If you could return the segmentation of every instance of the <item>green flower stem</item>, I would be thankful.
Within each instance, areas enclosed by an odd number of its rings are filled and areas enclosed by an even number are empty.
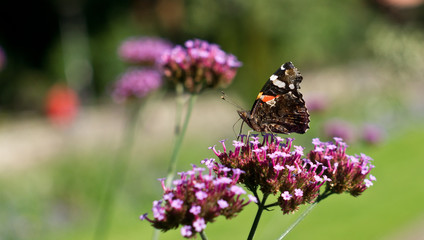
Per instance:
[[[194,104],[197,98],[197,94],[191,94],[189,99],[189,103],[182,127],[181,126],[182,118],[181,120],[182,115],[182,111],[184,103],[183,96],[183,90],[182,85],[180,89],[177,84],[177,104],[176,121],[175,132],[176,138],[174,147],[172,153],[170,163],[168,170],[168,174],[166,180],[166,184],[165,182],[166,187],[170,187],[176,171],[177,167],[177,162],[179,154],[189,121]],[[155,229],[152,239],[155,240],[159,239],[159,230]]]
[[[315,208],[318,203],[332,194],[330,191],[326,190],[323,194],[318,196],[316,201],[310,205],[308,207],[296,220],[278,239],[279,240],[283,239],[286,235],[291,232],[292,228],[293,229]]]
[[[192,111],[195,102],[197,98],[197,94],[191,94],[190,96],[189,103],[185,118],[183,124],[182,128],[176,126],[176,130],[181,129],[180,131],[176,131],[176,138],[174,147],[172,153],[170,163],[168,170],[168,174],[166,180],[166,186],[169,187],[175,175],[175,174],[177,167],[177,162],[178,158],[181,148],[182,144],[187,128]]]
[[[155,229],[153,233],[152,240],[156,240],[159,239],[160,232],[159,229]]]
[[[107,239],[110,222],[111,217],[113,213],[113,208],[117,190],[121,187],[124,181],[132,151],[134,140],[134,136],[139,114],[144,106],[144,101],[142,102],[130,102],[127,111],[127,120],[123,135],[122,144],[117,152],[112,166],[105,192],[103,194],[97,226],[94,235],[94,239],[99,240],[103,240]]]
[[[207,240],[208,239],[204,231],[202,231],[198,234],[200,234],[202,240]]]
[[[266,200],[269,195],[267,194],[266,193],[263,197],[262,201],[260,201],[258,205],[258,209],[253,223],[248,237],[247,239],[250,240],[252,240],[254,236],[260,219],[263,211],[265,209],[264,205],[265,207]],[[259,197],[258,200],[259,202]]]
[[[177,94],[176,100],[177,104],[176,105],[176,113],[175,118],[176,116],[175,123],[176,123],[175,126],[174,132],[177,137],[181,130],[182,112],[184,104],[184,89],[182,84],[177,84],[176,87],[176,96]]]

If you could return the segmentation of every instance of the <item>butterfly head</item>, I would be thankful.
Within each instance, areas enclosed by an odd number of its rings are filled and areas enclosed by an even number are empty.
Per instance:
[[[262,132],[263,130],[260,126],[256,119],[253,117],[250,111],[237,111],[241,119],[250,127],[255,131]]]
[[[237,111],[241,119],[245,121],[245,122],[249,122],[249,119],[251,116],[249,111]]]

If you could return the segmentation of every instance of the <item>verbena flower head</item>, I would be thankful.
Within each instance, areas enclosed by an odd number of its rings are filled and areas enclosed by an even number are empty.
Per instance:
[[[135,98],[142,98],[146,96],[146,95],[160,87],[162,84],[161,74],[157,71],[152,69],[130,69],[120,77],[116,84],[112,94],[115,100],[119,102],[122,102],[128,99]]]
[[[179,46],[174,47],[171,51],[166,52],[162,57],[162,61],[164,68],[166,78],[167,77],[176,84],[180,83],[183,84],[186,90],[191,93],[198,93],[206,88],[220,87],[224,87],[230,84],[235,76],[237,69],[242,65],[234,55],[225,53],[217,44],[211,44],[204,40],[194,39],[185,42],[185,47]]]
[[[223,140],[222,142],[223,152],[216,150],[215,145],[212,149],[220,160],[221,164],[228,167],[241,169],[244,173],[240,176],[239,181],[247,186],[247,188],[253,191],[259,187],[264,194],[279,194],[278,202],[281,208],[284,213],[289,213],[298,209],[299,205],[313,202],[319,193],[319,189],[325,182],[331,180],[324,173],[324,171],[317,171],[317,164],[302,158],[303,154],[303,148],[299,146],[293,146],[290,138],[284,139],[271,134],[265,134],[262,139],[256,136],[248,136],[242,135],[240,141],[233,141],[234,150],[228,150]]]
[[[313,139],[314,148],[308,155],[310,161],[319,163],[319,169],[323,170],[325,175],[332,179],[332,181],[327,183],[326,189],[334,193],[339,193],[348,192],[354,196],[358,196],[369,187],[373,185],[372,182],[376,180],[374,176],[369,175],[370,171],[374,167],[371,163],[371,158],[363,154],[351,156],[346,154],[347,144],[340,138],[334,138],[335,142],[322,142],[317,138]],[[368,174],[370,179],[367,179]]]
[[[172,44],[164,39],[153,37],[142,37],[138,38],[131,38],[123,42],[119,48],[118,53],[122,60],[129,63],[135,64],[150,65],[154,65],[159,63],[162,54],[172,48]]]
[[[153,202],[153,219],[148,218],[146,213],[139,218],[148,221],[156,228],[165,231],[175,228],[181,225],[181,234],[183,237],[190,238],[195,236],[197,232],[201,232],[206,228],[206,224],[215,220],[215,218],[221,215],[228,219],[233,217],[252,201],[250,196],[248,201],[240,197],[246,192],[240,187],[236,185],[242,171],[235,169],[230,169],[222,167],[217,170],[219,176],[214,175],[212,169],[207,170],[194,166],[190,171],[178,173],[182,178],[173,181],[174,187],[170,188],[165,187],[164,179],[161,179],[164,194],[161,200]]]

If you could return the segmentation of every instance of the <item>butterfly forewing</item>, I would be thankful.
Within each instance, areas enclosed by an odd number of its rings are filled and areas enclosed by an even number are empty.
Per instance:
[[[299,91],[302,78],[300,73],[291,62],[287,62],[277,69],[275,73],[271,75],[258,95],[256,100],[253,105],[251,111],[239,111],[240,117],[254,130],[260,132],[269,132],[289,134],[293,132],[300,133],[305,133],[309,126],[309,114],[306,108],[302,95]]]

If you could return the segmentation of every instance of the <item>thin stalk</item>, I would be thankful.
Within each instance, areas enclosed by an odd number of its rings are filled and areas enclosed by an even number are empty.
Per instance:
[[[296,220],[279,238],[278,240],[280,240],[282,239],[295,227],[310,213],[317,204],[319,202],[315,202],[308,206],[308,207]]]
[[[184,89],[182,84],[177,84],[176,87],[176,113],[175,118],[176,116],[175,123],[175,127],[174,132],[176,136],[180,133],[181,129],[182,113],[183,108],[184,104]]]
[[[160,231],[157,229],[155,229],[153,233],[152,239],[155,240],[159,239]]]
[[[179,153],[181,149],[182,144],[188,125],[194,104],[197,98],[197,94],[190,94],[189,102],[185,118],[182,126],[181,127],[182,106],[184,105],[182,87],[180,92],[177,85],[177,105],[175,133],[175,142],[171,157],[170,163],[168,169],[168,173],[165,184],[167,188],[170,186],[175,175]],[[159,239],[159,230],[155,229],[152,239],[155,240]]]
[[[197,98],[197,94],[191,94],[189,100],[188,108],[184,120],[183,125],[180,129],[182,130],[178,132],[176,132],[176,138],[174,147],[172,153],[170,163],[168,170],[168,174],[166,180],[166,186],[169,187],[175,175],[176,170],[177,166],[177,162],[181,148],[190,118],[194,104]]]
[[[257,212],[253,223],[248,237],[247,239],[250,240],[252,240],[255,234],[255,232],[257,228],[262,213],[265,208],[264,205],[265,207],[266,200],[269,195],[268,194],[264,194],[262,201],[259,203]]]
[[[144,105],[145,104],[133,101],[127,110],[127,119],[126,126],[124,130],[121,145],[115,157],[111,170],[107,185],[101,203],[99,216],[94,236],[94,240],[106,240],[108,236],[108,232],[111,218],[112,218],[114,204],[117,190],[121,187],[124,181],[134,142],[134,133],[137,125],[139,113]]]
[[[293,229],[313,210],[318,203],[332,194],[330,191],[325,191],[323,194],[318,196],[316,201],[310,205],[308,207],[296,220],[278,239],[278,240],[282,240],[287,234],[291,232],[292,228]]]
[[[204,231],[202,231],[198,234],[200,234],[202,240],[208,240],[208,239]]]

